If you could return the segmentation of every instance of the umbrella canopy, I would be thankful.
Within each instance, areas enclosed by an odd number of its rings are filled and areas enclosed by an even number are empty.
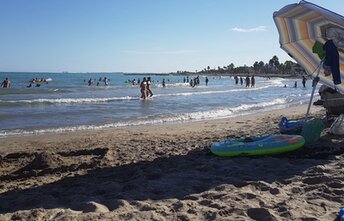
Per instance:
[[[289,4],[273,14],[273,18],[279,32],[279,40],[281,48],[287,52],[292,57],[306,70],[306,72],[314,77],[319,76],[322,83],[330,87],[335,88],[344,95],[344,17],[314,4],[305,1],[301,1],[297,4]],[[323,58],[325,65],[320,65]],[[325,54],[330,52],[335,54]],[[332,74],[328,74],[329,70]]]

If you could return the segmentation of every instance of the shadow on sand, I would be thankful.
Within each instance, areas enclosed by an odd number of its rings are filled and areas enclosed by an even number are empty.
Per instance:
[[[213,188],[216,190],[225,184],[239,188],[249,185],[253,185],[262,191],[270,191],[268,183],[278,183],[285,185],[292,182],[292,178],[298,175],[302,176],[307,171],[314,170],[316,166],[324,164],[336,154],[342,154],[344,151],[339,152],[329,151],[320,156],[311,154],[317,152],[307,148],[301,151],[286,155],[271,157],[249,157],[225,158],[214,156],[208,149],[191,151],[184,155],[180,155],[157,158],[152,161],[143,161],[120,166],[94,169],[88,171],[86,175],[67,176],[56,182],[26,189],[9,191],[0,195],[0,213],[4,213],[41,208],[49,209],[58,208],[69,208],[75,210],[82,210],[86,202],[94,201],[107,206],[111,210],[118,208],[121,200],[161,200],[174,198],[179,199],[188,199],[194,194],[198,194]],[[332,148],[334,144],[328,143],[326,147],[320,145],[316,148]],[[343,145],[342,141],[334,146]]]

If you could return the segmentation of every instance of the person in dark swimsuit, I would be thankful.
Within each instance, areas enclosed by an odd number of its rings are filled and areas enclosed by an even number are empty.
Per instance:
[[[1,84],[1,87],[4,88],[10,88],[11,87],[11,83],[8,79],[7,77]]]

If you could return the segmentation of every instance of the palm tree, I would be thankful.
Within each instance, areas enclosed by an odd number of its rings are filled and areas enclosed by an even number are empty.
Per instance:
[[[230,63],[227,67],[227,68],[229,72],[233,72],[234,68],[235,67],[233,63]]]
[[[259,69],[259,63],[256,61],[253,65],[254,72],[257,73]]]
[[[269,60],[269,65],[272,71],[275,72],[278,68],[280,64],[279,61],[278,57],[275,55],[274,55],[272,59]]]
[[[284,66],[286,72],[289,73],[291,72],[292,68],[294,65],[295,64],[291,61],[285,61]]]

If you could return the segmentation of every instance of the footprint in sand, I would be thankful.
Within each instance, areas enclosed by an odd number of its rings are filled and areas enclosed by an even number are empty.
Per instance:
[[[261,208],[251,208],[247,210],[247,215],[254,220],[261,221],[271,221],[276,220],[273,216],[267,209]]]
[[[302,180],[303,183],[306,184],[311,185],[320,184],[330,181],[330,178],[326,176],[317,176],[313,177],[309,177]]]
[[[342,182],[338,180],[338,181],[331,182],[327,183],[327,186],[332,187],[330,188],[340,189],[344,187],[344,183],[340,183]]]
[[[221,216],[224,217],[229,217],[231,215],[232,211],[232,209],[226,209],[225,210],[221,210],[217,213]]]
[[[211,200],[203,200],[199,202],[200,205],[205,206],[212,208],[219,209],[223,209],[223,206],[219,204],[215,203]]]
[[[280,190],[277,188],[272,188],[271,187],[270,192],[272,195],[276,195],[280,193]]]
[[[241,209],[235,208],[226,208],[228,209],[223,209],[218,212],[219,215],[223,217],[229,217],[234,215],[232,214],[244,215]]]
[[[93,212],[104,213],[109,212],[109,210],[106,206],[96,202],[92,201],[90,201],[85,204],[83,209],[82,209],[84,213]]]
[[[249,193],[243,193],[238,195],[240,196],[240,197],[244,199],[255,199],[257,196],[255,194]]]

